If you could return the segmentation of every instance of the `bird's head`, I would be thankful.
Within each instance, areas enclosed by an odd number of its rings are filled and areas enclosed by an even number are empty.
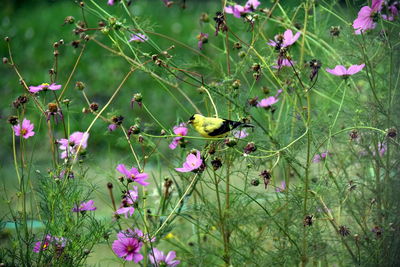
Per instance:
[[[188,121],[187,124],[192,124],[199,119],[202,115],[198,114],[195,114],[191,116]]]

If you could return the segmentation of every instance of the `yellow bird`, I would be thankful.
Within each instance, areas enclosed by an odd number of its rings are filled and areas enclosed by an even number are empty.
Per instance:
[[[194,128],[198,133],[204,137],[211,138],[219,138],[228,135],[230,131],[240,126],[243,127],[254,127],[253,125],[241,122],[233,121],[221,118],[205,117],[199,114],[195,114],[189,119],[188,124],[192,124]]]

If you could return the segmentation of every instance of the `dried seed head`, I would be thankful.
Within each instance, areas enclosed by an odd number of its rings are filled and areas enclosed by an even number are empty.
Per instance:
[[[358,139],[359,135],[357,130],[353,129],[355,130],[352,130],[349,134],[350,138],[352,141]]]
[[[11,116],[8,118],[8,122],[12,125],[13,125],[13,126],[18,124],[18,117],[16,116]]]
[[[139,134],[140,132],[140,128],[138,124],[134,124],[136,125],[130,126],[130,128],[128,130],[128,136],[135,134]]]
[[[254,142],[249,142],[244,148],[244,152],[245,154],[249,154],[256,151],[257,149],[257,148]]]
[[[215,158],[215,159],[211,161],[211,163],[213,167],[214,170],[218,170],[222,165],[222,163],[221,159],[217,158]]]
[[[387,136],[391,138],[395,138],[397,136],[397,132],[396,128],[391,128],[387,130]]]
[[[48,103],[48,110],[52,113],[56,113],[58,109],[58,107],[56,103]]]
[[[343,225],[341,225],[338,230],[339,234],[345,237],[346,236],[350,235],[350,231],[348,227]]]
[[[113,187],[113,184],[110,182],[107,183],[107,188],[110,189],[114,188]]]
[[[226,138],[224,141],[225,145],[229,147],[234,147],[237,143],[236,139],[232,138]]]
[[[99,107],[99,104],[94,102],[90,104],[90,109],[95,112],[98,111]]]
[[[310,214],[312,215],[306,215],[303,221],[303,225],[306,226],[312,226],[314,219],[313,220],[314,216],[315,215]]]
[[[235,49],[241,49],[242,48],[242,44],[241,46],[240,42],[236,42],[236,44],[235,42],[233,46],[234,48]]]
[[[121,125],[124,119],[124,117],[120,115],[118,116],[113,116],[111,119],[113,123],[117,125]]]
[[[259,186],[260,182],[259,179],[252,179],[251,181],[251,185],[254,186]]]
[[[251,106],[256,107],[258,103],[258,98],[257,96],[252,98],[251,98],[247,100],[248,104]]]
[[[340,26],[331,26],[330,31],[330,35],[333,37],[339,37],[341,30]]]

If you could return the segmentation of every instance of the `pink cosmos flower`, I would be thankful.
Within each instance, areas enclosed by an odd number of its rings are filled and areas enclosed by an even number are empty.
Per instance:
[[[248,10],[254,11],[260,4],[261,3],[257,0],[248,0],[245,5],[245,9]]]
[[[296,62],[285,58],[284,59],[278,60],[276,62],[277,65],[272,66],[272,68],[279,69],[281,69],[283,67],[292,67],[290,66],[295,65]]]
[[[113,123],[111,124],[109,124],[107,128],[109,132],[110,131],[111,132],[116,130],[118,127],[118,125]]]
[[[361,34],[363,31],[373,29],[376,27],[376,21],[378,13],[380,12],[382,8],[383,0],[372,0],[372,5],[371,7],[367,6],[362,7],[359,12],[357,17],[354,21],[353,23],[353,27],[355,30],[355,34]]]
[[[108,0],[107,4],[110,5],[114,5],[114,1],[116,0]]]
[[[301,32],[297,32],[294,36],[292,30],[288,29],[287,29],[282,36],[280,33],[279,35],[275,35],[274,40],[270,40],[267,44],[271,46],[282,48],[284,47],[288,47],[292,45],[297,41],[301,34]]]
[[[134,203],[137,201],[138,197],[138,190],[136,186],[133,186],[133,190],[129,190],[127,194],[126,192],[125,195],[122,200],[120,207],[116,212],[117,214],[122,215],[120,214],[125,214],[126,219],[127,218],[133,215],[134,211],[135,211],[134,207]]]
[[[145,42],[149,39],[148,38],[146,35],[139,33],[135,33],[137,34],[132,34],[130,39],[129,42]]]
[[[185,136],[186,136],[188,132],[188,128],[187,128],[185,123],[181,123],[180,125],[176,126],[174,126],[173,131],[175,135],[180,135],[177,137],[175,137],[169,146],[169,148],[173,150],[176,149],[177,145],[178,145],[180,140]]]
[[[149,234],[147,234],[147,236],[139,229],[135,228],[134,230],[130,229],[128,229],[124,231],[119,232],[117,235],[118,239],[127,237],[134,238],[138,239],[140,241],[151,242],[155,242],[156,238],[154,236],[151,240]]]
[[[203,44],[207,43],[208,41],[209,34],[205,33],[202,33],[202,32],[196,37],[198,40],[198,47],[201,51],[202,50]]]
[[[26,120],[28,119],[24,118],[22,124],[19,123],[19,124],[13,126],[13,130],[16,136],[21,136],[26,139],[27,139],[32,136],[36,134],[35,133],[33,130],[34,128],[34,124],[29,121],[31,120]]]
[[[142,256],[139,252],[143,244],[142,242],[135,238],[118,236],[118,239],[113,242],[112,247],[112,248],[114,252],[118,257],[122,258],[127,261],[133,261],[137,263],[143,259],[143,254]]]
[[[243,6],[236,4],[233,6],[226,6],[224,10],[226,14],[233,14],[235,17],[240,18],[241,18],[242,14],[253,12],[260,4],[261,3],[257,0],[250,0],[244,5],[246,6]]]
[[[50,243],[52,239],[52,236],[49,234],[48,233],[42,241],[40,241],[36,242],[34,248],[33,247],[33,252],[38,253],[41,251],[47,250],[49,247]]]
[[[282,181],[281,183],[281,187],[276,187],[276,192],[282,192],[286,190],[286,185],[285,181]]]
[[[64,138],[57,141],[60,145],[60,147],[59,145],[60,150],[65,150],[60,154],[61,159],[63,159],[69,157],[78,153],[80,149],[86,149],[87,145],[87,141],[89,137],[89,133],[79,132],[80,131],[76,132],[75,132],[70,135],[68,140]]]
[[[57,84],[53,83],[50,85],[47,83],[42,83],[41,85],[35,86],[29,86],[29,91],[32,93],[36,93],[43,90],[53,90],[53,91],[61,89],[62,86]]]
[[[270,96],[270,97],[262,99],[262,100],[258,102],[257,107],[267,108],[271,107],[271,106],[279,101],[279,99],[274,96]]]
[[[160,266],[171,267],[177,266],[180,262],[179,260],[173,260],[176,258],[176,254],[175,251],[170,251],[165,257],[164,253],[156,248],[153,248],[152,252],[149,253],[149,258],[152,264],[156,266]]]
[[[233,132],[233,136],[238,139],[242,139],[248,136],[249,135],[245,129],[241,130],[240,131],[238,130]]]
[[[391,5],[387,7],[388,14],[381,14],[381,17],[385,20],[392,21],[394,20],[397,15],[398,17],[399,12],[398,7],[399,3],[400,2],[396,1],[391,4]]]
[[[312,163],[318,163],[326,159],[327,155],[328,157],[329,152],[325,151],[327,152],[324,152],[320,154],[316,154],[314,157],[312,161],[314,162]]]
[[[190,172],[197,169],[202,165],[203,161],[201,158],[200,152],[197,149],[196,151],[196,155],[195,155],[191,153],[186,157],[186,162],[183,163],[183,167],[181,168],[175,168],[176,171],[181,172]]]
[[[74,212],[91,211],[93,211],[97,209],[94,205],[94,201],[92,200],[90,200],[86,202],[81,202],[81,204],[79,206],[75,205],[75,207],[71,210]]]
[[[148,178],[148,174],[146,173],[140,173],[137,168],[132,167],[129,171],[124,164],[119,164],[116,169],[119,172],[124,175],[125,175],[126,178],[145,186],[149,185],[149,183],[144,180],[147,180]]]
[[[343,66],[342,65],[338,65],[333,69],[331,69],[327,68],[326,71],[332,74],[337,76],[341,76],[344,78],[346,78],[361,71],[364,68],[365,64],[360,64],[362,65],[352,65],[347,69]]]

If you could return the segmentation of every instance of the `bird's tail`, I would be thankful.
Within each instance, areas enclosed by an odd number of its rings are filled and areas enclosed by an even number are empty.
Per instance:
[[[251,124],[247,123],[239,122],[231,121],[232,129],[239,127],[239,126],[242,127],[254,128],[255,126]]]

